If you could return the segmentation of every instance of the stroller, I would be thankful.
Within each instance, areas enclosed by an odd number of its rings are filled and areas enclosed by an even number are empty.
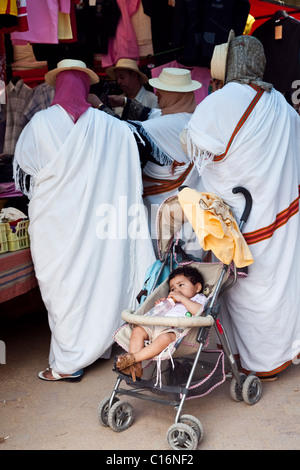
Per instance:
[[[176,265],[188,264],[200,270],[204,280],[203,293],[208,297],[203,310],[198,312],[194,317],[152,317],[145,315],[155,304],[157,300],[167,296],[169,291],[168,278],[159,284],[160,273],[157,273],[152,292],[148,293],[144,301],[134,312],[126,310],[121,313],[124,323],[115,334],[115,340],[124,350],[128,351],[132,325],[161,325],[184,328],[180,338],[169,346],[168,350],[151,360],[143,362],[143,376],[134,382],[131,376],[113,368],[118,375],[112,394],[101,401],[98,408],[98,416],[101,424],[117,432],[124,431],[130,427],[134,419],[133,406],[127,401],[117,398],[123,395],[173,406],[177,412],[174,423],[167,431],[167,441],[172,450],[196,450],[203,437],[203,427],[199,419],[191,415],[182,413],[185,400],[203,397],[226,380],[225,369],[225,358],[230,365],[232,377],[230,388],[230,395],[233,400],[253,405],[259,401],[262,393],[261,381],[253,372],[247,376],[239,371],[224,328],[220,319],[220,296],[237,282],[239,276],[235,263],[225,264],[221,262],[199,262],[187,255],[180,263],[175,255],[179,230],[188,220],[178,200],[178,196],[171,196],[160,207],[157,217],[158,243],[162,271],[167,263],[171,263],[171,272],[175,261]],[[233,193],[242,193],[246,200],[245,208],[238,227],[240,231],[247,220],[252,204],[251,194],[244,188],[233,188]],[[213,326],[222,348],[209,349],[210,332]]]

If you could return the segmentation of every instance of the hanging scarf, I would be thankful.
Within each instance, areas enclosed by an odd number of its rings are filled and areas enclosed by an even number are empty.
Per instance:
[[[159,106],[161,110],[161,115],[180,113],[185,112],[189,113],[193,113],[196,107],[196,102],[194,92],[178,92],[158,90],[160,95],[159,102]]]
[[[54,98],[52,102],[51,106],[57,104],[64,108],[72,117],[75,123],[81,115],[92,105],[87,102],[87,99],[90,88],[90,77],[84,72],[76,70],[66,70],[58,74],[56,80],[56,89]]]

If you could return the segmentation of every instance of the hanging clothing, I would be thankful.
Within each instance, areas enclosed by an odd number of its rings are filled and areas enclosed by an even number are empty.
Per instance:
[[[233,29],[236,35],[241,35],[245,27],[250,9],[250,4],[249,0],[191,0],[187,2],[184,0],[176,0],[175,4],[173,24],[173,37],[172,46],[180,48],[178,60],[186,66],[193,66],[210,67],[210,63],[215,45],[226,43],[230,30]]]
[[[18,12],[17,5],[17,0],[4,0],[1,2],[0,9],[0,15],[8,15],[17,16]]]
[[[24,115],[24,111],[27,107],[32,97],[33,91],[28,85],[26,85],[22,79],[12,79],[8,84],[6,88],[7,99],[6,112],[6,124],[4,146],[4,153],[10,155],[14,155],[15,146],[21,132],[24,128],[28,121]]]
[[[89,0],[83,0],[75,11],[76,23],[78,34],[78,41],[83,53],[85,48],[92,53],[106,54],[108,51],[108,47],[109,39],[115,36],[117,28],[121,15],[117,0],[95,0],[91,6]]]
[[[3,34],[0,34],[0,81],[4,82],[2,86],[5,86],[6,80],[6,59],[5,42],[5,38]],[[0,101],[3,102],[3,99],[0,98]],[[0,94],[1,96],[1,92]]]
[[[116,0],[121,13],[121,17],[118,23],[115,36],[110,38],[109,37],[108,49],[107,53],[101,56],[102,67],[106,68],[115,65],[120,58],[129,58],[137,60],[139,57],[139,50],[136,35],[131,20],[132,15],[137,11],[141,0],[128,0],[125,2],[121,0]]]
[[[60,105],[54,105],[35,114],[22,133],[16,147],[14,164],[16,181],[22,183],[22,174],[31,175],[31,185],[27,193],[30,197],[29,209],[31,249],[33,261],[43,300],[48,311],[50,329],[52,333],[49,362],[54,372],[70,374],[90,364],[103,355],[113,345],[113,334],[122,323],[121,313],[124,308],[136,309],[136,296],[143,282],[146,268],[155,261],[142,202],[142,186],[139,157],[134,137],[125,123],[93,108],[88,108],[75,123]],[[122,141],[122,155],[118,146]]]
[[[32,89],[32,94],[30,100],[28,104],[23,111],[25,117],[29,122],[33,115],[37,112],[50,106],[54,97],[55,92],[55,88],[51,86],[44,82],[43,82]]]
[[[173,49],[172,42],[172,36],[174,12],[175,11],[174,7],[169,4],[169,0],[141,0],[144,13],[150,18],[151,24],[151,32],[153,49],[155,56],[156,54],[155,61],[156,65],[162,65],[173,59],[173,52],[168,52]]]
[[[11,33],[11,39],[13,44],[42,43],[56,44],[59,42],[58,37],[58,12],[70,14],[71,0],[48,0],[47,2],[38,0],[30,0],[27,4],[27,11],[28,31],[15,31]]]
[[[293,88],[293,83],[300,80],[300,21],[290,16],[285,12],[279,11],[270,19],[257,28],[253,33],[253,36],[260,40],[263,45],[267,61],[264,75],[264,79],[271,82],[278,91],[284,93],[289,102],[292,103],[291,95],[297,87],[297,83]]]
[[[244,196],[232,194],[233,187],[242,186],[249,190],[253,199],[253,205],[243,234],[254,258],[254,263],[248,267],[248,277],[239,281],[224,296],[222,312],[231,343],[240,355],[242,366],[249,371],[255,371],[262,375],[271,375],[291,361],[299,351],[295,347],[300,334],[300,318],[298,310],[300,295],[297,283],[300,276],[300,249],[299,242],[300,232],[299,199],[300,167],[299,162],[300,140],[300,118],[280,93],[273,88],[268,92],[264,92],[244,121],[239,130],[235,132],[237,123],[257,93],[251,86],[230,81],[221,89],[211,94],[199,104],[187,127],[187,146],[190,156],[200,170],[204,191],[218,195],[231,207],[236,217],[239,221],[245,206]]]
[[[8,34],[14,31],[28,31],[27,12],[27,0],[18,0],[18,2],[14,1],[2,2],[0,9],[0,26],[2,34]],[[7,6],[6,13],[4,13],[5,2]],[[17,7],[17,15],[15,15],[15,4]]]

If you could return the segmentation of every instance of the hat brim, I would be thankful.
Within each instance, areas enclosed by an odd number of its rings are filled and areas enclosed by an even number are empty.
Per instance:
[[[201,88],[203,84],[192,79],[189,85],[182,86],[178,86],[166,85],[167,84],[160,82],[159,77],[157,78],[153,78],[149,79],[149,83],[152,87],[157,89],[159,90],[175,92],[187,92],[196,91],[196,90]]]
[[[81,71],[87,74],[90,78],[90,83],[91,85],[95,84],[99,82],[99,76],[94,72],[91,69],[79,67],[74,66],[76,67],[67,67],[57,68],[50,71],[45,74],[44,79],[45,77],[45,82],[50,85],[55,87],[56,83],[56,78],[59,73],[64,71],[71,70],[76,70]]]
[[[223,81],[225,83],[226,76],[227,60],[228,52],[230,44],[235,35],[234,31],[230,30],[227,42],[219,45],[215,46],[212,57],[210,67],[211,73],[211,77],[214,79]]]
[[[128,66],[119,66],[117,67],[113,66],[106,69],[105,72],[111,79],[116,80],[115,70],[129,70],[135,72],[139,75],[141,84],[145,84],[148,83],[148,77],[140,71],[136,69],[132,68]]]

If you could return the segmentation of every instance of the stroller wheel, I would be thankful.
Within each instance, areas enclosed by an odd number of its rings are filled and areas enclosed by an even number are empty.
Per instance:
[[[246,379],[243,385],[242,393],[243,399],[247,404],[252,405],[256,404],[259,400],[262,394],[262,385],[260,380],[258,376],[253,375],[249,375]]]
[[[108,412],[108,423],[112,430],[119,432],[123,431],[129,428],[133,422],[134,418],[133,408],[131,404],[127,402],[118,400],[115,404],[114,403]]]
[[[198,442],[202,442],[201,441],[203,438],[204,432],[203,427],[200,421],[195,417],[193,415],[185,414],[186,415],[182,415],[179,420],[180,422],[188,425],[193,428],[196,433],[198,438]]]
[[[242,389],[244,381],[245,381],[246,377],[246,375],[244,374],[240,374],[240,377],[242,385],[241,387],[235,377],[232,378],[230,386],[230,395],[233,400],[238,402],[243,401]]]
[[[183,423],[175,423],[168,429],[167,434],[167,439],[168,443],[173,450],[196,450],[198,445],[198,437],[196,431],[192,427],[187,424]]]
[[[104,426],[108,426],[108,414],[109,408],[108,408],[110,400],[110,397],[107,397],[101,401],[98,407],[98,417],[100,421],[100,423]],[[115,397],[113,401],[113,404],[120,400],[119,399]]]

